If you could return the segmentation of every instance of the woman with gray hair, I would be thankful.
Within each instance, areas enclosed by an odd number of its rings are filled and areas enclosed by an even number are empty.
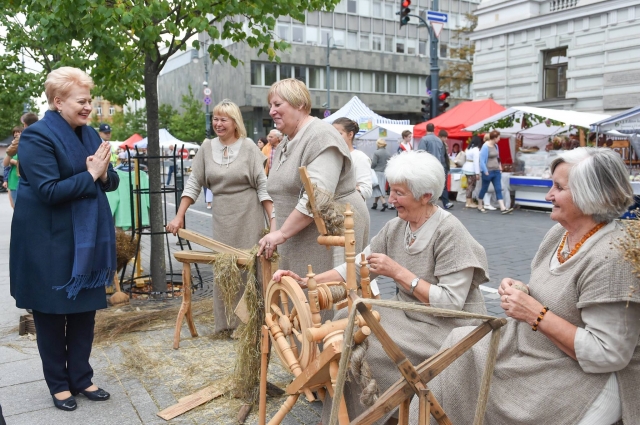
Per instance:
[[[640,330],[640,295],[637,290],[639,282],[632,265],[616,245],[625,234],[624,226],[615,221],[632,202],[632,192],[626,169],[619,155],[608,148],[578,148],[560,155],[551,164],[553,185],[545,198],[553,204],[551,218],[558,222],[545,236],[533,261],[529,285],[510,278],[503,279],[500,286],[501,306],[510,320],[503,329],[485,419],[489,424],[598,424],[637,423],[640,416],[640,352],[638,345]],[[480,343],[432,382],[430,387],[443,406],[453,423],[473,423],[475,404],[468,401],[476,399],[488,345]],[[451,345],[469,331],[463,328],[454,330],[444,346]],[[465,385],[451,385],[462,381]]]
[[[389,199],[397,208],[398,216],[388,222],[363,251],[368,260],[372,278],[386,276],[394,280],[398,291],[393,300],[430,305],[435,307],[486,314],[484,302],[478,286],[488,280],[488,267],[485,251],[456,217],[436,205],[444,186],[444,170],[438,159],[424,151],[410,151],[392,157],[387,164],[385,174],[391,188]],[[437,352],[441,344],[452,329],[470,323],[457,319],[436,317],[420,313],[377,307],[373,308],[380,313],[382,325],[387,329],[412,364],[416,365]],[[364,358],[370,366],[380,394],[386,390],[401,376],[396,365],[385,353],[379,341],[371,334]],[[361,414],[372,401],[375,385],[350,378],[344,392],[351,419]],[[314,277],[317,283],[346,280],[346,263]],[[307,281],[289,270],[278,270],[273,278],[278,282],[283,275],[291,276],[305,286]],[[336,314],[336,320],[347,315],[345,308]],[[327,419],[331,403],[325,403],[325,415]],[[359,280],[359,265],[355,266]]]

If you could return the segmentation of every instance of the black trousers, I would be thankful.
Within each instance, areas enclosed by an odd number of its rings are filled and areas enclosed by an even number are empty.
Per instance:
[[[441,195],[440,199],[445,207],[450,203],[449,197],[449,193],[447,187],[447,183],[448,173],[445,172],[445,182],[443,191]]]
[[[84,390],[92,385],[93,370],[89,362],[94,335],[95,311],[71,314],[50,314],[33,311],[33,315],[37,334],[37,343],[43,366],[44,377],[52,395],[63,391]]]

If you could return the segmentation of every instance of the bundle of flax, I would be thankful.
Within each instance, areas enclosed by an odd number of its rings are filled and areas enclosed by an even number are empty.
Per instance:
[[[618,248],[622,250],[625,260],[630,262],[637,276],[640,277],[640,210],[635,210],[636,219],[625,221],[624,225],[626,232],[625,237],[619,239]],[[632,286],[630,288],[629,299],[639,288]]]

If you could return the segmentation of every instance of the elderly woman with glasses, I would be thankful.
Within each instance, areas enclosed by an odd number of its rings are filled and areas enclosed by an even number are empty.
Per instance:
[[[255,246],[258,242],[265,227],[269,227],[273,204],[266,190],[266,176],[264,170],[266,158],[254,143],[247,136],[240,110],[237,105],[229,100],[225,99],[213,108],[212,127],[218,137],[206,139],[194,157],[191,175],[185,186],[178,211],[175,218],[167,225],[167,230],[175,234],[183,227],[187,209],[198,199],[202,187],[208,188],[213,194],[212,205],[213,239],[236,248],[249,250]],[[222,292],[217,285],[213,285],[215,332],[237,328],[239,320],[230,314],[224,304]],[[236,294],[233,308],[237,304],[244,291],[242,286]]]
[[[392,278],[398,290],[394,300],[422,304],[441,308],[485,314],[486,308],[478,286],[488,280],[488,267],[485,251],[456,217],[436,205],[444,186],[444,170],[438,159],[424,151],[410,151],[391,157],[384,172],[391,188],[389,199],[397,209],[398,217],[389,221],[363,251],[368,260],[372,278],[383,276]],[[412,364],[416,365],[436,353],[444,340],[452,329],[470,323],[464,320],[437,317],[421,313],[401,311],[375,306],[381,317],[381,323]],[[381,395],[401,376],[396,365],[385,353],[379,341],[372,334],[369,338],[365,357]],[[354,418],[363,412],[372,401],[372,386],[352,377],[346,384],[345,395],[350,418]],[[346,277],[346,263],[316,276],[316,282],[344,281]],[[305,285],[307,281],[291,271],[279,269],[273,277],[277,281],[284,275],[291,276]],[[331,404],[326,402],[324,412],[327,420]],[[346,309],[336,313],[336,319],[346,316]],[[360,266],[356,266],[358,276]]]
[[[502,307],[510,320],[503,329],[484,423],[533,425],[542,424],[633,424],[640,418],[640,307],[639,280],[633,266],[618,246],[621,239],[627,237],[623,224],[615,220],[632,202],[633,194],[625,165],[617,153],[607,148],[578,148],[559,155],[551,164],[553,185],[545,198],[553,205],[551,219],[559,222],[545,236],[532,262],[529,285],[510,278],[503,279],[499,289]],[[486,344],[480,343],[429,384],[453,423],[473,423],[476,398],[487,350]],[[453,331],[445,344],[450,345],[469,331],[464,328]]]

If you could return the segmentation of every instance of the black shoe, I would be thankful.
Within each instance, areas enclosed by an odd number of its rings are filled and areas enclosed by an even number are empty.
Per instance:
[[[393,210],[397,209],[392,205],[394,204],[390,204],[388,207],[389,210]]]
[[[371,208],[372,210],[376,210],[377,208],[377,203],[374,203]]]
[[[58,400],[53,394],[52,396],[54,404],[55,407],[61,410],[68,411],[72,411],[76,409],[77,408],[77,404],[75,399],[72,395],[66,399],[62,400]]]
[[[98,390],[92,391],[80,390],[78,392],[86,396],[89,400],[94,401],[105,401],[109,399],[110,398],[110,394],[104,390],[100,388],[96,389]]]
[[[384,203],[382,207],[381,212],[383,212],[388,208],[388,204],[386,203]]]

